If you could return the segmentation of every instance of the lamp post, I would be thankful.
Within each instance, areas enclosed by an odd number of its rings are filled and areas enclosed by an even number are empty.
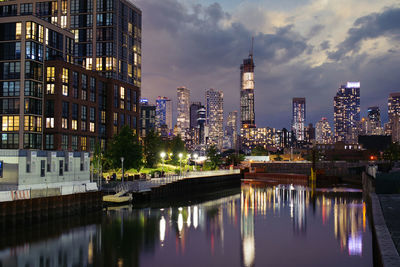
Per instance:
[[[198,155],[196,152],[193,156],[194,157],[195,167],[196,172],[197,170],[197,161]]]
[[[124,181],[124,157],[119,158],[121,159],[122,167],[122,184]]]
[[[165,152],[161,152],[160,154],[162,161],[162,175],[164,171],[164,159],[166,155],[166,153]]]
[[[182,158],[183,154],[182,153],[178,153],[180,154],[178,155],[180,160],[180,176],[182,176],[182,168],[181,164],[182,162]]]

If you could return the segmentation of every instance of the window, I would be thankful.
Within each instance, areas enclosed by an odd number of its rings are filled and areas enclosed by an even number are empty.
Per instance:
[[[86,137],[82,137],[80,138],[81,144],[81,149],[82,151],[86,151],[87,149],[87,139]]]
[[[86,131],[86,121],[81,121],[81,131]]]
[[[41,177],[45,177],[45,160],[41,160],[41,171],[40,174],[41,172]]]
[[[72,118],[74,119],[78,119],[78,106],[79,108],[78,104],[74,103],[72,105]]]
[[[55,84],[46,84],[46,94],[54,94]]]
[[[33,116],[24,116],[24,131],[41,132],[42,130],[42,119],[41,117]]]
[[[59,163],[59,176],[63,176],[63,170],[64,164],[63,160],[60,160]]]
[[[71,149],[74,151],[78,150],[78,137],[76,136],[72,136],[71,139]]]
[[[68,85],[63,84],[62,87],[62,95],[64,96],[68,96]]]
[[[90,122],[89,127],[89,131],[91,132],[95,132],[95,123],[94,122]]]
[[[46,81],[49,82],[54,82],[55,80],[55,67],[47,67],[46,72],[46,78],[47,76]]]
[[[77,130],[77,120],[74,120],[73,118],[71,128],[73,130]]]
[[[21,4],[20,7],[20,15],[28,15],[32,14],[32,3],[28,3],[30,4]]]
[[[68,69],[64,68],[63,67],[62,82],[68,84]]]
[[[81,108],[81,118],[82,120],[86,120],[87,118],[87,106],[82,105]]]
[[[19,96],[20,94],[20,82],[18,81],[3,81],[5,82],[0,82],[0,96]]]
[[[52,134],[46,134],[45,137],[45,149],[51,150],[49,149],[54,149],[54,135]]]
[[[2,131],[19,131],[19,116],[3,116],[2,119]]]
[[[101,123],[104,124],[106,123],[106,112],[105,111],[101,111]]]
[[[121,99],[125,99],[125,88],[124,87],[120,87],[120,97]]]
[[[94,122],[95,120],[95,108],[94,107],[90,107],[90,118],[89,118],[91,122]]]
[[[118,121],[118,113],[114,113],[113,115],[113,119],[114,125],[117,125]]]
[[[46,118],[46,128],[54,128],[54,118]]]
[[[95,102],[96,100],[96,79],[94,77],[90,77],[90,101]]]
[[[61,149],[64,150],[68,150],[68,135],[62,135],[61,145]]]
[[[68,118],[62,118],[62,129],[68,129]]]

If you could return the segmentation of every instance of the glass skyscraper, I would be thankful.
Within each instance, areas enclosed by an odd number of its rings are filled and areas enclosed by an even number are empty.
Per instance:
[[[334,99],[334,117],[335,139],[336,142],[341,141],[348,143],[357,143],[358,131],[360,119],[360,82],[348,82],[347,85],[343,85],[339,88],[337,93]]]
[[[255,121],[254,93],[255,86],[254,77],[254,69],[255,67],[253,59],[253,54],[254,53],[250,52],[249,57],[243,60],[243,64],[241,64],[240,69],[240,89],[241,87],[240,94],[240,112],[241,128],[256,128]]]
[[[305,139],[305,127],[304,127],[306,116],[306,102],[305,98],[293,98],[292,103],[292,130],[294,133],[297,141],[304,141]]]

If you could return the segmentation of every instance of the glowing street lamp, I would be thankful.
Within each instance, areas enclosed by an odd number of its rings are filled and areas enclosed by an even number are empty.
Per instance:
[[[180,152],[178,156],[180,160],[180,176],[182,176],[182,165],[181,167],[182,163],[181,165],[182,161],[183,154],[181,153]]]
[[[165,152],[161,152],[160,154],[162,161],[162,172],[164,172],[164,159],[166,155],[166,153]]]

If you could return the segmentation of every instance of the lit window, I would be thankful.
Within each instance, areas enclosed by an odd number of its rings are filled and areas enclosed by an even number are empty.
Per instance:
[[[91,122],[90,123],[89,128],[90,132],[95,132],[95,123]]]
[[[89,70],[93,69],[92,68],[92,58],[86,58],[86,61],[84,61],[85,65],[84,67]]]
[[[55,67],[47,67],[46,75],[47,77],[47,82],[54,82],[55,80]]]
[[[46,87],[46,93],[49,94],[54,94],[54,90],[55,86],[54,84],[47,84]]]
[[[117,125],[118,119],[118,113],[114,113],[113,116],[114,125]]]
[[[101,111],[101,123],[105,124],[106,122],[106,112],[105,111]]]
[[[87,141],[86,137],[81,137],[81,149],[82,151],[86,151],[87,148],[86,139]]]
[[[68,119],[66,118],[62,118],[62,128],[64,129],[68,129]]]
[[[72,125],[71,126],[72,130],[77,130],[77,120],[72,120]]]
[[[120,104],[120,108],[123,109],[124,109],[125,104],[124,106],[124,100],[121,100]]]
[[[19,131],[19,116],[3,116],[2,119],[2,131]]]
[[[67,24],[67,16],[61,16],[61,28],[66,28]]]
[[[68,69],[64,68],[63,67],[62,82],[64,83],[68,83]]]
[[[46,128],[54,128],[54,118],[46,118]]]
[[[96,69],[97,71],[101,71],[103,69],[102,66],[102,58],[96,58]]]
[[[18,41],[21,37],[21,23],[19,22],[17,23],[16,24],[16,38]]]
[[[41,132],[42,130],[42,119],[41,117],[33,116],[24,116],[24,130],[26,131]]]
[[[125,98],[125,88],[124,87],[120,87],[120,98],[123,99]]]
[[[64,96],[68,96],[68,86],[66,85],[62,85],[62,93]]]
[[[38,37],[39,37],[38,39],[40,43],[43,43],[44,33],[44,27],[40,25],[38,25]]]

